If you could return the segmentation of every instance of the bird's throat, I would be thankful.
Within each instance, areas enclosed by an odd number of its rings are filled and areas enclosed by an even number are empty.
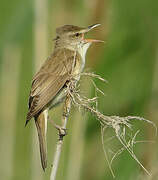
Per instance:
[[[82,59],[86,60],[85,59],[86,53],[90,45],[89,43],[86,44],[78,48],[78,53],[81,55]]]
[[[79,48],[78,49],[78,53],[80,54],[81,58],[81,70],[82,72],[85,65],[86,54],[88,49],[90,45],[91,44],[86,43],[88,44],[86,44],[83,46]]]

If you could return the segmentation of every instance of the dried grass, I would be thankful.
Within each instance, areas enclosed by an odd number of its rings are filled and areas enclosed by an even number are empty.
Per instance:
[[[110,170],[113,177],[115,177],[112,167],[113,162],[122,152],[126,150],[131,156],[150,177],[151,175],[149,172],[138,159],[134,151],[134,148],[136,144],[141,143],[150,142],[152,141],[140,141],[136,140],[137,137],[141,130],[136,130],[138,131],[134,132],[135,124],[134,126],[133,121],[142,121],[146,123],[151,124],[155,129],[155,133],[157,136],[157,128],[155,124],[153,122],[142,117],[136,116],[129,116],[125,117],[115,116],[109,116],[105,115],[102,113],[97,109],[98,105],[98,98],[97,94],[98,92],[104,95],[104,92],[97,87],[92,78],[96,78],[100,80],[105,83],[107,83],[107,81],[103,78],[93,73],[81,73],[81,76],[88,76],[92,82],[93,85],[95,89],[95,97],[89,98],[86,97],[80,93],[80,86],[76,87],[73,82],[73,81],[69,84],[68,88],[68,92],[71,96],[73,105],[79,109],[79,110],[83,109],[91,113],[99,122],[101,126],[101,139],[104,153],[105,157],[106,160]],[[117,139],[121,146],[122,147],[115,152],[114,152],[112,157],[110,160],[109,158],[107,150],[105,147],[105,139],[104,135],[105,133],[105,129],[109,129],[109,128],[114,132],[114,136],[110,140],[113,141],[113,139]],[[128,134],[127,131],[130,131],[132,135],[129,136],[129,132]]]

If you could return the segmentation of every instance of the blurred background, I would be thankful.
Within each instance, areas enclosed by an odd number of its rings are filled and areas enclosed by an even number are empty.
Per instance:
[[[103,24],[88,34],[87,36],[105,40],[105,44],[98,44],[91,46],[88,52],[87,57],[86,67],[108,80],[106,85],[96,81],[97,86],[103,90],[106,95],[99,98],[99,103],[98,107],[100,111],[107,115],[117,115],[122,116],[133,115],[142,116],[156,123],[158,118],[158,23],[157,19],[158,15],[158,1],[139,0],[121,0],[117,1],[113,0],[68,0],[44,0],[16,0],[12,1],[6,0],[2,0],[0,8],[0,180],[48,180],[50,175],[51,166],[58,136],[56,131],[49,122],[48,125],[48,167],[45,173],[42,171],[40,160],[36,129],[33,121],[24,129],[26,115],[28,108],[27,106],[32,76],[51,53],[53,48],[53,40],[56,27],[66,24],[71,24],[81,26],[87,26],[96,23]],[[65,138],[57,176],[57,180],[78,180],[82,179],[91,180],[113,180],[112,176],[106,162],[101,142],[100,125],[97,120],[88,113],[79,113],[77,109],[73,108],[70,119],[68,123],[68,134]],[[149,179],[158,180],[158,145],[156,139],[154,143],[141,143],[134,148],[138,158],[142,163],[152,174],[152,178],[149,178],[127,152],[124,152],[113,162],[112,166],[117,180]],[[153,128],[143,123],[135,123],[135,127],[140,128],[142,132],[140,139],[150,140],[154,138],[153,132]],[[56,123],[60,124],[62,109],[62,104],[50,113],[52,118]],[[91,98],[94,94],[94,89],[88,81],[84,84],[83,80],[83,85],[87,93]],[[119,144],[111,141],[114,153],[120,148]]]

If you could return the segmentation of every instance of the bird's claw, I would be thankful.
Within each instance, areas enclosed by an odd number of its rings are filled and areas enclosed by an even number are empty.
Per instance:
[[[62,137],[66,135],[67,135],[67,129],[57,125],[56,129],[59,131],[59,136]]]
[[[49,118],[48,119],[59,132],[59,136],[62,137],[66,135],[67,135],[67,129],[62,127],[61,126],[54,123],[54,121]]]

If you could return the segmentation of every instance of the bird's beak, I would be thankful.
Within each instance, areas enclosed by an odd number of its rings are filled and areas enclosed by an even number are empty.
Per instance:
[[[80,33],[87,33],[88,32],[96,27],[100,26],[102,24],[94,24],[92,25],[91,25],[86,28],[82,28],[80,31]]]
[[[84,34],[88,32],[96,27],[100,26],[102,24],[95,24],[88,26],[88,27],[81,30],[81,33],[83,33],[83,39],[85,43],[89,43],[98,42],[105,42],[101,40],[91,39],[84,39]]]
[[[101,40],[91,39],[85,39],[83,40],[87,43],[99,42],[103,42],[103,43],[105,42]]]

